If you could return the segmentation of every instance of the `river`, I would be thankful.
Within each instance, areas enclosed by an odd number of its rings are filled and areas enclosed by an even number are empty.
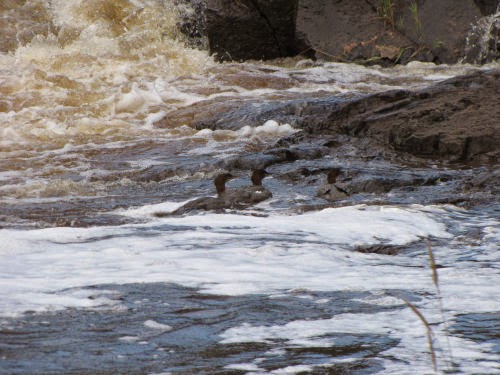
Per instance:
[[[207,103],[223,104],[245,99],[258,109],[267,102],[308,96],[348,98],[397,88],[418,89],[454,76],[491,66],[412,64],[388,69],[291,58],[267,62],[215,63],[207,52],[187,47],[176,27],[176,14],[187,11],[162,0],[41,0],[0,3],[0,28],[6,35],[0,46],[0,340],[0,374],[87,374],[276,373],[416,374],[433,372],[432,351],[438,372],[494,374],[500,372],[500,283],[498,243],[500,239],[498,207],[463,208],[449,204],[430,204],[386,196],[384,202],[364,196],[345,205],[303,210],[297,208],[324,203],[314,195],[318,186],[293,184],[286,179],[287,165],[269,166],[272,175],[263,181],[274,197],[248,210],[198,213],[177,217],[155,218],[154,212],[173,210],[192,198],[214,194],[211,178],[225,169],[232,158],[260,151],[299,129],[269,117],[258,126],[219,130],[195,128],[192,120],[211,110]],[[342,164],[387,175],[405,173],[407,165],[355,159],[301,160],[303,168]],[[398,249],[395,256],[359,251],[374,245]],[[248,184],[248,174],[236,169],[237,178],[227,184],[229,189]],[[437,262],[438,285],[433,280],[426,238]],[[175,115],[185,108],[193,108],[190,116]],[[156,127],[155,122],[168,117],[168,126]],[[433,350],[429,345],[427,334],[432,333]],[[427,320],[425,325],[412,306]]]

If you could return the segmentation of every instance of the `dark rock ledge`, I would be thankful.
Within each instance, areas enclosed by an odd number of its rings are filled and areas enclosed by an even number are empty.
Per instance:
[[[210,51],[221,61],[226,60],[271,59],[279,57],[296,55],[301,52],[299,44],[295,37],[295,22],[297,11],[297,1],[285,0],[208,0],[205,14]]]
[[[431,203],[489,202],[496,201],[500,190],[500,177],[498,165],[500,153],[500,69],[491,69],[453,78],[419,90],[395,90],[352,98],[343,98],[326,94],[307,97],[292,97],[274,101],[234,98],[221,102],[210,100],[171,112],[155,126],[168,127],[174,124],[183,123],[198,129],[236,129],[246,126],[258,126],[270,119],[290,124],[302,131],[281,139],[273,145],[262,150],[214,162],[210,168],[219,168],[248,170],[258,167],[270,167],[274,176],[295,186],[302,185],[306,190],[321,183],[326,172],[333,166],[343,168],[340,181],[348,192],[366,202]],[[362,194],[373,194],[365,201]],[[349,203],[360,202],[355,197]]]
[[[295,143],[310,138],[324,138],[328,136],[341,135],[370,139],[390,151],[422,158],[465,163],[497,163],[500,152],[500,69],[480,71],[468,75],[456,77],[418,91],[396,90],[367,95],[352,99],[342,99],[336,96],[316,97],[299,97],[286,100],[262,102],[257,107],[255,100],[244,100],[235,98],[231,100],[202,102],[170,113],[155,124],[159,127],[167,127],[180,122],[198,129],[229,129],[234,130],[246,125],[257,126],[270,119],[288,123],[303,130],[280,142],[282,145]]]
[[[387,2],[378,0],[175,0],[176,3],[188,3],[194,10],[188,15],[182,13],[179,27],[189,38],[192,44],[205,48],[208,44],[209,51],[220,61],[232,60],[236,61],[268,59],[298,55],[327,60],[388,65],[416,60],[440,63],[456,63],[464,59],[468,62],[481,63],[498,60],[500,52],[500,8],[497,0],[394,0]]]
[[[310,117],[303,122],[302,127],[309,134],[339,132],[355,136],[372,138],[400,153],[405,153],[420,157],[460,162],[497,163],[500,150],[500,107],[498,103],[500,96],[500,69],[487,72],[480,72],[450,79],[424,90],[414,91],[397,90],[372,95],[348,102],[342,103],[329,110],[319,122]]]

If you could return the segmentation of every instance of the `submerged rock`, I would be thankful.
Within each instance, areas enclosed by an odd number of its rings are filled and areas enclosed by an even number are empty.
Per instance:
[[[398,255],[404,251],[406,247],[402,246],[383,244],[376,244],[378,245],[373,245],[359,246],[355,247],[354,250],[361,253],[371,254],[388,255]]]
[[[349,194],[341,187],[337,183],[337,177],[340,175],[341,171],[339,168],[334,168],[328,172],[326,182],[318,188],[317,196],[326,200],[333,201],[341,200],[347,198]]]

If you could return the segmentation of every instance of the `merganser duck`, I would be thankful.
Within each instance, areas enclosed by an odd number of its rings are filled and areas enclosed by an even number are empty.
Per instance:
[[[163,217],[175,215],[180,215],[188,213],[192,211],[202,210],[206,211],[215,210],[221,210],[229,207],[225,198],[226,190],[225,183],[236,176],[229,173],[221,173],[215,177],[214,182],[217,193],[217,197],[201,197],[190,201],[172,212],[158,212],[153,215],[157,217]]]
[[[272,193],[262,185],[262,181],[265,177],[271,175],[265,169],[256,169],[251,176],[252,186],[244,187],[235,190],[229,191],[225,194],[224,199],[230,208],[241,209],[254,205],[272,197]]]
[[[346,198],[349,196],[348,192],[341,188],[336,184],[337,177],[340,175],[341,171],[339,168],[332,168],[327,175],[327,181],[318,189],[317,196],[330,201],[341,200]]]

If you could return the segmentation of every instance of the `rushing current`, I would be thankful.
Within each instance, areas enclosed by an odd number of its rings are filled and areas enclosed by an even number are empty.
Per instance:
[[[176,26],[178,14],[191,11],[166,0],[8,0],[0,2],[0,267],[0,374],[118,374],[222,373],[279,374],[307,373],[406,374],[441,372],[494,374],[500,372],[500,283],[498,243],[500,239],[498,211],[466,209],[450,205],[391,204],[358,204],[307,211],[295,209],[315,195],[273,175],[263,182],[273,193],[273,197],[250,210],[156,218],[154,212],[173,210],[194,197],[214,194],[211,180],[230,157],[259,150],[299,130],[270,118],[258,126],[227,130],[197,129],[191,123],[210,108],[202,103],[223,103],[244,98],[258,102],[309,95],[336,95],[345,97],[397,88],[418,88],[486,66],[414,64],[388,68],[288,59],[269,62],[217,63],[206,52],[188,47]],[[396,256],[359,252],[358,248],[381,245],[402,248]],[[434,283],[427,246],[436,258],[439,281]],[[227,187],[246,185],[249,177],[241,175]],[[177,109],[193,107],[192,116],[175,116]],[[170,117],[169,126],[158,128],[154,122]]]

